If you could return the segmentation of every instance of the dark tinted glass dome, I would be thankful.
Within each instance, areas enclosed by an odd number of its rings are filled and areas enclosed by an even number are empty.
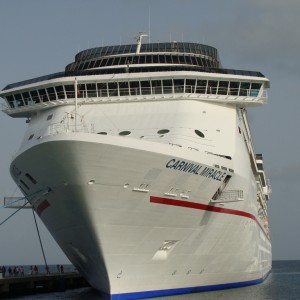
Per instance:
[[[75,57],[75,61],[67,66],[65,72],[72,71],[85,70],[90,69],[123,65],[129,65],[127,66],[146,64],[177,64],[192,65],[206,67],[219,68],[220,64],[218,56],[218,52],[216,48],[209,46],[195,43],[174,42],[170,43],[154,43],[142,44],[138,54],[137,51],[137,44],[99,47],[89,49],[79,52]]]

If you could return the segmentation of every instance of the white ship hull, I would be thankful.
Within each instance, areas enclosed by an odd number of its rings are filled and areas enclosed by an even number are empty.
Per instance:
[[[182,42],[141,44],[141,34],[136,45],[121,45],[88,49],[77,54],[73,63],[69,64],[63,72],[8,85],[0,93],[7,103],[6,114],[18,118],[27,118],[28,128],[20,149],[11,165],[11,175],[69,259],[95,289],[110,295],[114,299],[135,299],[233,287],[259,283],[266,277],[271,268],[272,255],[267,216],[267,203],[270,191],[264,172],[262,156],[255,153],[245,107],[264,104],[269,81],[260,72],[222,69],[216,49],[205,45]]]
[[[43,190],[46,184],[52,189],[44,196],[32,201],[41,218],[70,260],[87,279],[93,287],[118,299],[127,299],[181,293],[246,285],[261,282],[271,269],[270,242],[260,223],[256,214],[252,197],[255,191],[249,191],[249,198],[239,202],[221,204],[213,204],[204,199],[210,199],[221,182],[216,179],[201,176],[200,170],[190,173],[168,168],[176,159],[193,163],[204,169],[217,159],[208,154],[192,155],[181,149],[174,149],[169,145],[160,145],[154,152],[154,143],[133,140],[131,146],[129,141],[121,137],[109,137],[97,136],[98,141],[87,134],[79,134],[73,135],[63,134],[45,138],[43,142],[29,149],[16,158],[13,164],[38,178],[41,185],[35,190]],[[249,178],[239,177],[240,185],[249,185]]]

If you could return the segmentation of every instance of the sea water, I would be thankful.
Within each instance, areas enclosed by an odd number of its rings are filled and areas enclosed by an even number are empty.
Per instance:
[[[217,299],[228,300],[300,300],[300,261],[274,261],[272,271],[266,280],[260,284],[246,287],[198,293],[164,297],[153,299],[160,300],[213,300]],[[77,300],[101,300],[103,299],[90,288],[82,288],[80,289],[68,290],[65,292],[60,292],[48,294],[38,294],[14,298],[14,299],[27,300],[31,299],[34,300],[66,299]]]

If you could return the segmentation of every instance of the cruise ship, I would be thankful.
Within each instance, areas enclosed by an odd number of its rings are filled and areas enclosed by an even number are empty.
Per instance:
[[[77,53],[74,60],[61,72],[7,85],[0,93],[5,102],[4,113],[14,118],[24,118],[27,129],[19,150],[13,158],[10,168],[11,176],[67,257],[94,288],[112,299],[136,299],[245,286],[262,282],[272,269],[272,254],[267,211],[270,189],[263,165],[263,156],[255,152],[246,109],[266,104],[269,81],[261,72],[223,68],[216,48],[198,43],[176,42],[142,43],[143,34],[139,34],[136,43],[92,48]]]

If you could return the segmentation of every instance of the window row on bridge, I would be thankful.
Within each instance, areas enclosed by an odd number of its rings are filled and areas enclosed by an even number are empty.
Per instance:
[[[72,71],[89,69],[102,67],[122,65],[148,64],[180,64],[195,65],[205,67],[211,67],[215,68],[219,67],[218,61],[213,59],[209,57],[203,57],[192,55],[180,55],[176,54],[143,55],[124,56],[112,57],[106,57],[96,58],[93,60],[84,61],[79,63],[75,62],[70,64],[66,67],[66,71]]]
[[[213,47],[196,43],[173,42],[169,43],[146,43],[141,45],[140,52],[170,52],[187,53],[191,53],[209,56],[217,60],[218,60],[218,56],[217,49]],[[75,61],[77,62],[97,57],[113,55],[125,54],[132,53],[136,53],[137,44],[132,44],[128,45],[120,45],[100,47],[93,48],[81,51],[75,57]]]
[[[44,87],[39,89],[29,90],[5,96],[10,108],[31,105],[38,103],[60,100],[79,98],[118,97],[123,96],[151,95],[185,93],[196,94],[234,96],[241,96],[258,97],[262,84],[255,82],[231,81],[204,80],[200,79],[164,79],[162,80],[125,81],[117,82],[103,82],[68,84]]]

